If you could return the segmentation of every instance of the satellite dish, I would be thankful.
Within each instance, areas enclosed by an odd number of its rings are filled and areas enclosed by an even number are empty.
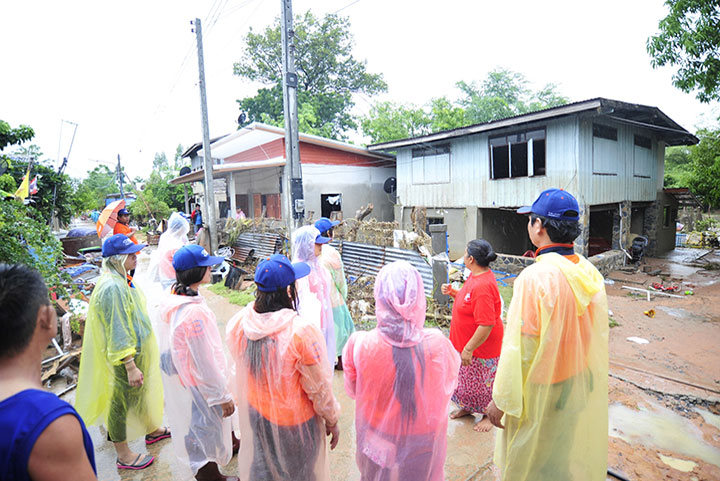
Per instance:
[[[182,176],[189,174],[191,171],[190,167],[186,166],[180,169],[179,175]]]
[[[0,175],[3,175],[7,170],[9,166],[7,160],[7,159],[0,157]]]
[[[383,187],[384,191],[389,194],[394,193],[396,190],[396,178],[394,177],[390,177],[385,180]]]

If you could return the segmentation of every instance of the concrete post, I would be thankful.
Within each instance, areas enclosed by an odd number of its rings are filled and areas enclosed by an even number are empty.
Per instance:
[[[236,203],[236,190],[235,181],[232,171],[229,174],[227,193],[228,191],[229,201],[230,210],[227,218],[235,218],[237,208]]]
[[[432,242],[433,295],[434,300],[440,304],[444,305],[448,303],[449,296],[441,293],[441,285],[448,282],[448,259],[446,254],[447,250],[447,225],[443,224],[432,224],[429,226]]]

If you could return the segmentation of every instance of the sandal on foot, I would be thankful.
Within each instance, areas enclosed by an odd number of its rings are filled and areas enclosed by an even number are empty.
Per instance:
[[[155,443],[163,439],[165,439],[171,437],[171,432],[167,429],[169,428],[165,427],[163,433],[159,435],[155,436],[149,434],[145,436],[145,441],[146,445],[150,445]]]
[[[117,459],[116,464],[118,469],[124,469],[139,470],[144,469],[150,465],[154,462],[154,457],[151,455],[146,455],[138,454],[138,455],[133,462],[134,463],[128,464],[123,463]]]

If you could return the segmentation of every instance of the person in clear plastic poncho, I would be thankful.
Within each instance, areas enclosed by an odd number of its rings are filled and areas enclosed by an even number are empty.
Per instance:
[[[608,310],[603,277],[589,261],[573,252],[573,242],[580,232],[577,201],[568,193],[557,188],[543,192],[533,206],[520,209],[518,213],[530,213],[528,231],[531,241],[538,247],[536,263],[522,271],[515,282],[513,296],[507,315],[507,326],[493,390],[493,401],[488,408],[488,416],[497,427],[503,427],[496,438],[495,464],[502,470],[502,480],[514,481],[531,480],[536,481],[605,480],[607,467],[608,408],[607,378],[608,374]]]
[[[321,261],[322,247],[329,242],[329,238],[321,236],[319,230],[313,226],[304,226],[293,232],[292,241],[293,262],[306,262],[312,270],[309,275],[297,281],[298,300],[298,311],[303,317],[316,323],[321,330],[326,342],[326,353],[331,367],[335,365],[337,358],[336,340],[331,297],[333,286],[330,274]]]
[[[159,365],[158,347],[146,309],[144,296],[127,278],[128,271],[134,269],[137,261],[135,253],[144,248],[145,244],[135,244],[123,234],[116,234],[103,242],[103,271],[91,296],[84,334],[75,406],[87,425],[104,424],[108,431],[108,438],[114,442],[117,453],[117,467],[123,469],[141,469],[153,463],[153,456],[133,453],[126,442],[145,434],[146,445],[170,436],[168,429],[161,428],[163,416],[163,393]]]
[[[228,371],[215,316],[202,296],[198,294],[199,286],[211,282],[211,266],[223,262],[224,258],[209,256],[201,246],[189,245],[178,249],[174,256],[176,282],[160,303],[157,330],[159,340],[163,383],[165,388],[168,419],[174,434],[173,443],[175,454],[184,464],[188,464],[198,481],[237,481],[237,477],[225,477],[218,471],[218,464],[227,465],[232,457],[231,425],[229,416],[235,411],[234,402],[227,384]]]
[[[277,254],[257,265],[255,279],[258,289],[256,299],[228,322],[226,339],[234,364],[234,378],[231,383],[237,402],[242,445],[238,457],[240,479],[244,481],[277,481],[286,480],[321,481],[330,479],[325,435],[332,435],[330,449],[335,448],[339,438],[338,422],[339,406],[332,392],[332,371],[327,367],[324,337],[316,323],[303,318],[295,311],[296,301],[295,280],[309,274],[311,268],[303,263],[292,264],[284,256]]]
[[[167,289],[176,281],[175,272],[173,265],[173,256],[176,251],[188,243],[188,234],[190,227],[188,220],[179,212],[174,212],[168,220],[167,229],[160,237],[157,249],[153,254],[150,262],[149,273],[149,280],[160,284],[163,290]]]
[[[335,332],[336,350],[338,361],[338,369],[342,369],[341,354],[348,339],[355,330],[354,324],[346,303],[347,297],[347,282],[345,276],[341,257],[337,250],[327,242],[322,247],[321,261],[330,274],[332,282],[330,295]],[[333,221],[323,216],[314,225],[320,232],[322,237],[332,239],[333,229],[340,221]]]
[[[364,481],[375,481],[397,479],[443,481],[447,442],[448,410],[451,396],[456,386],[461,358],[448,339],[437,329],[424,328],[426,301],[422,279],[418,271],[406,261],[397,261],[383,267],[376,278],[375,289],[377,328],[367,332],[356,332],[351,336],[344,349],[343,360],[345,388],[349,396],[356,400],[356,427],[357,437],[356,460]]]

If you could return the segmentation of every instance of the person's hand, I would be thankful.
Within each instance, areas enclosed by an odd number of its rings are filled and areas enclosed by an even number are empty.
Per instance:
[[[473,356],[472,355],[472,351],[470,351],[465,348],[464,348],[461,353],[461,361],[463,366],[468,366],[471,364]]]
[[[227,402],[220,404],[220,406],[222,409],[223,418],[231,416],[235,410],[235,405],[233,401],[232,400]]]
[[[330,449],[332,450],[338,445],[340,433],[337,421],[333,426],[329,426],[326,421],[326,436],[332,436],[330,442]]]
[[[504,412],[499,409],[492,400],[486,408],[486,415],[492,424],[500,429],[504,429],[504,425],[502,423],[502,419]]]
[[[445,295],[451,295],[452,289],[451,284],[446,283],[441,285],[441,293]]]
[[[133,364],[132,366],[128,366],[127,369],[128,380],[131,387],[139,387],[143,385],[144,379],[143,374],[139,368]]]

